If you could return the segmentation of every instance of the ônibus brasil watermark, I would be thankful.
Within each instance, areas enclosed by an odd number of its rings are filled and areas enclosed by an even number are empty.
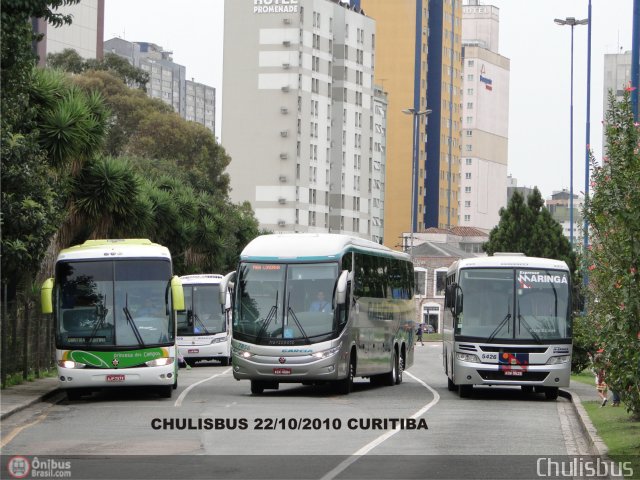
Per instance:
[[[23,456],[12,456],[7,463],[7,470],[11,478],[21,479],[28,478],[71,478],[71,462],[67,460],[62,460],[49,458],[45,459],[40,459],[36,456],[30,459]]]

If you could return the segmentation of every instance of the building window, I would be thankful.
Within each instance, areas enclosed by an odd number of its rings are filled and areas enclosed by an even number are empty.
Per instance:
[[[415,295],[413,296],[420,297],[427,297],[427,269],[419,267],[414,267],[415,291]]]
[[[434,297],[444,297],[445,291],[447,268],[439,268],[434,271]]]
[[[472,178],[471,173],[472,172],[466,172],[465,175],[465,179],[469,180],[470,179]]]
[[[465,189],[465,193],[471,193],[471,188],[470,186],[466,186]]]
[[[472,165],[472,159],[470,158],[466,158],[466,165]]]
[[[472,216],[468,215],[464,215],[464,221],[466,222],[470,222],[470,217]]]

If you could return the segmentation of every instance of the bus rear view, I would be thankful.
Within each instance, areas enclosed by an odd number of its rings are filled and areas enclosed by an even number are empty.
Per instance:
[[[497,256],[460,260],[449,268],[447,279],[443,357],[449,390],[458,390],[461,396],[470,396],[474,385],[518,385],[525,391],[544,392],[548,399],[557,399],[559,387],[569,386],[572,352],[570,273],[566,264],[562,261],[521,256]]]

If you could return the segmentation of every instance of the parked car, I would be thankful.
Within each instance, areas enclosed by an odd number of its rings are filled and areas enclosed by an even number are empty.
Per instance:
[[[435,333],[435,329],[434,329],[433,325],[427,324],[424,327],[424,333],[428,334]]]

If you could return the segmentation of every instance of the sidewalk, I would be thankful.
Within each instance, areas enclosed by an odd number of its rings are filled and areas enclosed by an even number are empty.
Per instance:
[[[54,377],[49,377],[9,387],[0,391],[0,420],[3,420],[11,415],[55,394],[58,389],[58,379]],[[585,434],[600,455],[606,455],[607,451],[606,446],[597,433],[586,411],[582,405],[582,401],[600,401],[594,386],[572,381],[570,387],[561,389],[561,396],[569,399],[576,409],[584,430]]]
[[[3,420],[11,415],[28,407],[54,394],[58,388],[58,381],[57,377],[47,377],[13,386],[0,390],[0,420]]]

